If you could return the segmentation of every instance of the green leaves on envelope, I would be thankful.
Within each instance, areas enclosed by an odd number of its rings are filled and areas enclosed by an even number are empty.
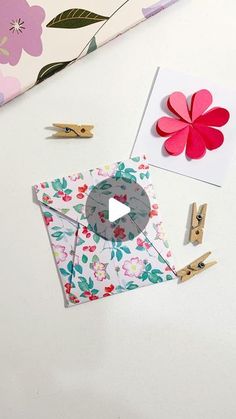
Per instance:
[[[109,17],[103,16],[89,11],[84,9],[79,9],[73,8],[75,9],[70,9],[63,12],[59,14],[50,21],[46,26],[50,28],[59,28],[74,29],[84,27],[96,23],[104,21],[109,19]]]

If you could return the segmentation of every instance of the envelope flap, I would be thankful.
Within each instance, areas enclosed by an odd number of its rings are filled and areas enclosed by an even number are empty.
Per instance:
[[[145,157],[135,157],[126,161],[109,164],[107,164],[101,167],[77,173],[73,175],[58,178],[35,185],[38,200],[43,204],[65,215],[74,221],[79,222],[87,226],[88,224],[85,212],[85,209],[87,198],[91,190],[100,182],[114,176],[118,178],[124,176],[143,184],[147,183],[148,179],[148,175],[146,161]],[[91,206],[91,211],[95,211],[96,202],[93,209]]]
[[[81,222],[82,224],[87,225],[87,221],[85,212],[85,208],[87,197],[94,184],[94,177],[92,171],[80,172],[72,175],[54,179],[50,181],[43,182],[35,186],[38,200],[43,204],[77,222]]]

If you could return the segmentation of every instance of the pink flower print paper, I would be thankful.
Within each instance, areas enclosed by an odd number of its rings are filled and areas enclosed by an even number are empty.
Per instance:
[[[174,279],[176,275],[171,252],[164,231],[157,198],[151,182],[149,168],[145,158],[136,157],[129,160],[106,165],[102,167],[41,183],[35,186],[38,202],[41,208],[47,230],[49,235],[51,246],[59,276],[64,290],[65,306],[79,304],[146,286],[160,283]],[[85,205],[89,191],[102,181],[120,173],[121,168],[126,173],[132,174],[132,181],[143,187],[149,198],[151,209],[149,215],[149,219],[144,231],[140,232],[137,237],[131,237],[127,240],[123,241],[119,231],[115,240],[106,240],[91,228],[86,217]],[[122,203],[126,201],[126,194],[125,190],[118,197]]]
[[[0,63],[5,64],[9,63],[10,65],[15,66],[20,60],[23,50],[28,54],[35,57],[40,56],[42,52],[42,43],[41,39],[42,29],[42,24],[45,18],[45,13],[43,8],[37,5],[31,6],[29,4],[26,0],[2,0],[0,3],[0,42],[1,46],[0,57]]]
[[[95,2],[66,1],[62,0],[53,1],[45,0],[0,0],[0,71],[7,77],[19,80],[22,92],[39,83],[83,57],[135,25],[166,8],[177,0],[160,0],[156,2],[149,0],[132,1],[128,0],[102,0]],[[18,86],[13,82],[10,95],[6,95],[10,89],[4,89],[5,95],[0,97],[0,103],[5,103],[20,93]]]

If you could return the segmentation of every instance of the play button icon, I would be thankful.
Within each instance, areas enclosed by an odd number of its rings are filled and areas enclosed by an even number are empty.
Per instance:
[[[106,240],[113,242],[131,240],[144,231],[146,226],[149,221],[150,210],[151,211],[149,198],[144,188],[135,181],[131,181],[130,178],[120,177],[110,177],[93,186],[87,198],[85,210],[87,222],[90,229]]]
[[[114,222],[118,220],[126,215],[130,213],[130,208],[126,205],[120,202],[116,199],[112,198],[110,198],[109,201],[108,218],[110,222]]]

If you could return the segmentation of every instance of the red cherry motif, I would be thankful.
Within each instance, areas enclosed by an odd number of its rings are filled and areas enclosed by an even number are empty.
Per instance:
[[[89,252],[94,252],[96,250],[96,246],[95,245],[93,246],[89,246]]]
[[[144,248],[149,249],[151,247],[150,243],[146,242],[140,238],[137,238],[137,245],[140,247],[146,247]]]
[[[84,193],[87,191],[88,187],[85,183],[83,186],[79,187],[78,188],[78,192],[80,192],[76,195],[78,199],[80,199],[84,198]]]
[[[126,237],[125,230],[125,229],[119,226],[118,226],[114,229],[113,233],[114,231],[114,234],[115,238],[124,239]]]
[[[88,187],[85,183],[82,187],[78,187],[78,191],[83,193],[87,191]]]
[[[127,201],[127,197],[126,193],[125,195],[116,195],[118,194],[114,195],[114,199],[115,199],[122,203],[126,203]]]
[[[71,290],[72,287],[70,283],[66,283],[65,285],[66,293],[69,294],[70,294]]]
[[[85,226],[84,226],[82,231],[82,235],[83,234],[87,237],[85,238],[90,238],[91,237],[91,233],[89,232],[87,227]]]
[[[93,252],[96,250],[96,246],[95,245],[93,246],[83,246],[82,250],[84,251],[88,251],[92,253]]]
[[[151,218],[158,215],[158,210],[157,212],[158,206],[157,204],[153,204],[152,207],[151,211],[149,213],[149,217]]]
[[[70,201],[72,198],[72,197],[68,195],[64,195],[62,199],[66,202]]]
[[[107,293],[111,293],[114,289],[114,285],[113,284],[109,285],[111,286],[105,287],[105,292]]]
[[[71,294],[69,298],[71,302],[75,303],[79,303],[80,301],[76,296],[72,295]]]
[[[102,223],[105,223],[105,216],[104,212],[100,212],[102,211],[98,212],[99,217]]]
[[[145,170],[149,169],[149,165],[141,164],[138,166],[139,171],[140,170]]]
[[[53,202],[53,201],[49,196],[44,194],[43,197],[43,201],[48,204],[52,204]]]
[[[44,219],[47,226],[49,226],[52,221],[53,223],[53,217],[48,217],[44,216]]]
[[[91,295],[89,298],[89,300],[93,301],[91,300],[97,300],[98,298],[99,297],[95,295]]]

